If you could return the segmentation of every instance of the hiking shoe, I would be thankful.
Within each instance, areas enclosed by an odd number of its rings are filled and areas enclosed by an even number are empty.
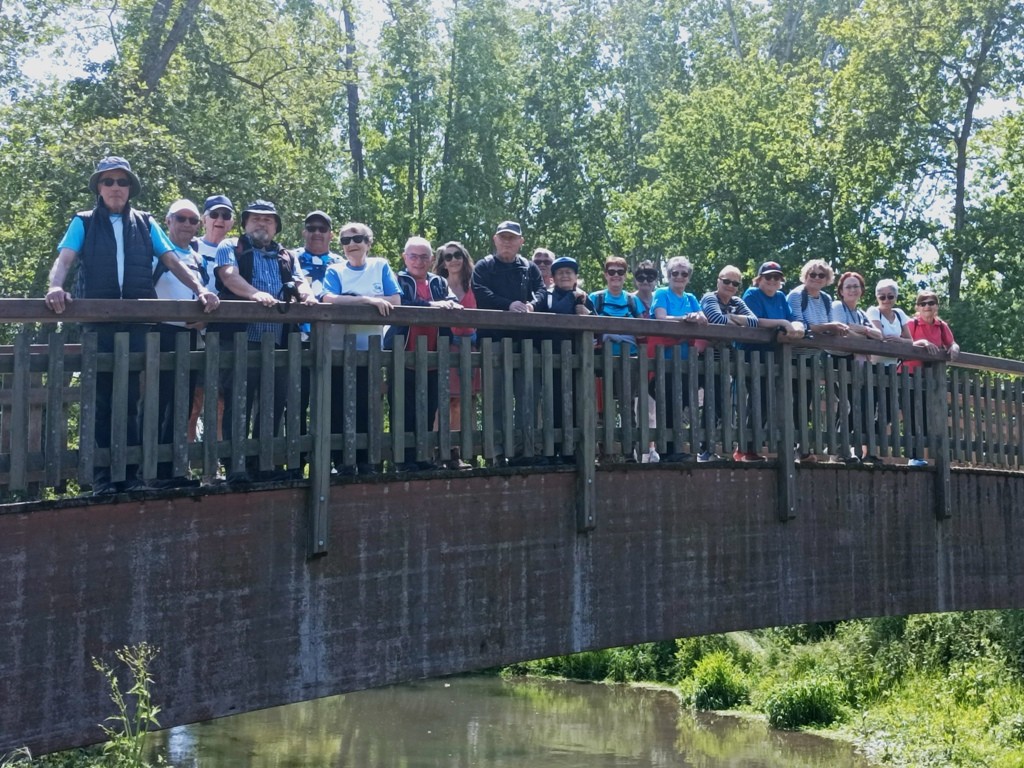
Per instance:
[[[737,462],[746,463],[755,463],[767,461],[767,458],[755,452],[751,451],[744,452],[738,449],[736,449],[733,454],[733,460]]]
[[[911,458],[908,462],[908,466],[913,467],[928,467],[928,461],[916,458]]]
[[[800,456],[798,460],[800,464],[809,463],[816,463],[817,459],[816,455],[812,453],[805,453]]]
[[[885,461],[880,457],[876,455],[871,454],[867,454],[861,459],[862,463],[867,464],[881,464]]]
[[[722,457],[714,452],[705,451],[698,454],[697,459],[697,463],[708,463],[722,461]]]

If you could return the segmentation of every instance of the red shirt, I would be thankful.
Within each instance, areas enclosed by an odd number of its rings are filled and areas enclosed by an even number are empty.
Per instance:
[[[415,351],[417,343],[417,339],[422,336],[427,338],[427,351],[437,351],[437,345],[438,328],[435,326],[410,326],[407,340],[406,349],[410,351]],[[427,281],[425,280],[416,280],[416,290],[417,298],[427,302],[433,301]]]
[[[914,318],[907,323],[913,340],[926,340],[934,344],[941,349],[950,347],[954,343],[954,338],[950,328],[944,321],[938,319],[932,324],[922,321],[918,318]],[[913,372],[922,366],[922,361],[916,360],[908,360],[903,363],[902,370]]]

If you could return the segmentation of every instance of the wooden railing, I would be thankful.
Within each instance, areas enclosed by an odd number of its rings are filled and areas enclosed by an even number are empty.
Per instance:
[[[454,447],[475,467],[501,467],[507,458],[517,463],[571,463],[579,471],[579,528],[594,526],[593,479],[594,464],[637,461],[653,443],[663,455],[710,453],[730,460],[735,446],[772,456],[780,469],[780,517],[793,515],[793,462],[802,452],[842,459],[863,451],[897,464],[910,457],[928,458],[947,486],[950,462],[1016,470],[1024,466],[1024,363],[966,354],[954,365],[905,344],[833,338],[779,344],[770,330],[691,326],[677,322],[399,307],[387,319],[394,324],[565,333],[574,341],[514,345],[511,340],[482,339],[475,349],[440,335],[437,350],[384,350],[372,339],[369,351],[358,351],[351,335],[341,349],[330,349],[331,324],[380,324],[374,307],[294,306],[286,316],[249,302],[225,302],[215,315],[203,315],[193,304],[162,301],[76,301],[58,318],[38,300],[0,299],[0,316],[13,330],[13,344],[0,350],[0,493],[9,500],[79,493],[91,484],[94,465],[110,466],[112,480],[125,480],[128,466],[139,465],[142,478],[154,478],[159,462],[173,462],[174,474],[207,478],[287,468],[310,487],[312,553],[326,547],[325,514],[332,469],[344,475],[361,462],[388,471],[405,460],[406,447],[414,447],[417,461],[446,460]],[[95,334],[81,333],[78,322],[213,321],[222,322],[309,322],[309,342],[292,333],[285,349],[276,349],[269,335],[253,350],[244,335],[207,330],[205,351],[160,352],[156,334],[147,337],[144,352],[129,353],[125,338],[113,353],[97,353]],[[638,355],[593,344],[604,332],[709,340],[707,353],[680,360],[677,347],[669,357],[640,341]],[[112,374],[115,407],[109,449],[96,447],[94,417],[97,374]],[[174,441],[160,444],[155,426],[161,370],[174,383]],[[203,440],[188,440],[189,380],[199,373],[205,391]],[[922,375],[910,376],[880,364],[863,364],[845,355],[855,352],[926,360]],[[141,442],[128,445],[126,407],[132,377],[142,378]],[[218,393],[226,382],[235,394],[232,439],[217,439]],[[262,438],[253,437],[244,414],[246,380],[255,374],[262,381],[257,408]],[[330,432],[332,376],[343,376],[344,430]],[[283,425],[272,424],[274,368],[287,371]],[[395,372],[412,369],[415,388],[416,429],[403,432],[406,377]],[[463,429],[451,430],[448,403],[454,381],[459,381]],[[426,416],[428,381],[436,379],[439,405],[436,422]],[[749,353],[733,348],[732,341],[773,344],[769,352]],[[365,375],[369,397],[357,399],[357,381]],[[365,410],[369,427],[356,431],[357,411]],[[304,381],[310,405],[303,413]],[[949,514],[946,497],[938,514]],[[390,405],[381,395],[391,387]]]

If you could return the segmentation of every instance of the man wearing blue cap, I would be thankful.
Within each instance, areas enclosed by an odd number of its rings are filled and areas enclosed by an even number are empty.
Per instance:
[[[234,209],[231,201],[226,195],[218,194],[206,198],[202,213],[203,234],[199,241],[199,253],[203,260],[205,269],[209,279],[207,284],[210,291],[216,291],[215,269],[216,265],[216,253],[221,243],[228,235],[234,225]]]
[[[214,310],[220,302],[175,255],[171,242],[150,215],[132,208],[130,200],[141,192],[140,181],[125,158],[110,156],[99,161],[88,185],[95,198],[94,209],[76,213],[58,247],[58,255],[51,269],[45,301],[48,308],[60,315],[73,299],[63,286],[74,264],[79,266],[75,297],[91,299],[155,299],[154,264],[158,259],[183,285],[189,287],[207,312]],[[93,471],[93,493],[104,494],[133,489],[141,485],[136,464],[125,465],[125,480],[112,481],[109,457],[104,455],[111,444],[113,372],[100,372],[96,374],[95,441],[101,452]],[[99,353],[113,353],[115,332],[128,332],[130,351],[144,351],[147,325],[132,323],[88,323],[83,329],[96,333]],[[125,443],[130,447],[140,445],[139,401],[140,397],[139,376],[131,375],[129,381]]]

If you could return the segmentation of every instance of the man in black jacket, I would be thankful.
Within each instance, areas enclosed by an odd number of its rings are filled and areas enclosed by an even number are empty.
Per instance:
[[[537,266],[518,253],[524,242],[520,223],[512,221],[504,221],[498,227],[493,239],[495,252],[476,263],[471,284],[479,308],[524,313],[532,311],[531,303],[543,295],[545,290],[540,272]],[[516,403],[515,437],[503,434],[503,446],[513,446],[513,453],[518,457],[525,443],[532,443],[533,426],[533,419],[521,419],[521,404],[526,403],[526,383],[520,371],[516,371],[514,382]],[[503,377],[499,370],[494,381],[494,399],[491,410],[496,430],[505,431]],[[481,338],[488,337],[496,340],[506,338],[514,338],[516,351],[521,348],[523,339],[529,341],[531,337],[528,332],[482,329],[477,333]],[[536,366],[533,381],[533,402],[539,397],[540,367]],[[500,466],[504,461],[499,448],[495,457],[489,457],[496,466]],[[533,463],[531,458],[513,458],[512,463],[519,465]]]
[[[207,313],[219,306],[218,298],[179,260],[165,234],[151,216],[132,207],[130,199],[140,194],[141,184],[127,160],[111,155],[99,161],[88,185],[95,198],[94,209],[76,213],[58,247],[58,255],[50,271],[46,302],[47,307],[60,315],[73,297],[63,286],[74,264],[80,265],[75,296],[90,299],[156,299],[153,265],[156,258],[177,278],[194,293]],[[102,452],[111,446],[113,372],[98,372],[96,376],[95,419],[95,444]],[[116,332],[128,332],[129,352],[144,352],[147,325],[136,323],[88,323],[83,330],[96,333],[98,353],[113,353]],[[137,464],[126,464],[124,480],[112,481],[108,457],[99,459],[93,470],[93,494],[108,494],[142,487]],[[126,446],[132,447],[140,445],[139,401],[140,397],[139,376],[135,373],[128,378]]]

